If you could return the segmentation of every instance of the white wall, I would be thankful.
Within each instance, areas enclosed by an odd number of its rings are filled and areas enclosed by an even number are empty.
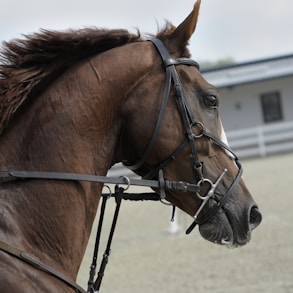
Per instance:
[[[258,125],[264,125],[260,99],[260,95],[269,92],[278,91],[281,93],[281,97],[284,121],[293,121],[293,76],[287,77],[273,80],[263,81],[250,84],[236,86],[231,88],[223,88],[219,90],[221,98],[220,105],[220,110],[222,121],[226,131],[240,129],[257,126]]]

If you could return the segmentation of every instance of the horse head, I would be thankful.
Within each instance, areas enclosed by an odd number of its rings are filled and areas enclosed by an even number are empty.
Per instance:
[[[166,196],[167,200],[193,217],[195,222],[189,230],[198,224],[201,235],[206,239],[213,242],[230,246],[237,246],[246,244],[250,239],[252,230],[261,223],[261,215],[255,203],[242,178],[242,168],[236,156],[229,148],[219,114],[220,97],[215,87],[207,82],[203,77],[196,62],[189,59],[189,53],[187,49],[188,42],[195,29],[201,1],[197,1],[192,12],[177,28],[173,28],[169,33],[156,36],[159,40],[152,40],[145,50],[145,58],[153,61],[153,67],[149,66],[148,72],[144,75],[143,82],[138,82],[127,98],[127,105],[130,115],[126,116],[124,131],[123,160],[124,164],[141,176],[151,179],[158,178],[161,169],[165,180],[182,181],[198,184],[199,192],[189,192],[167,191]]]
[[[116,162],[121,162],[146,179],[156,179],[157,194],[193,217],[193,222],[188,232],[198,224],[201,235],[209,241],[230,246],[244,245],[250,240],[251,232],[261,221],[261,215],[242,178],[242,166],[227,144],[219,113],[220,98],[216,88],[207,82],[201,74],[197,63],[189,58],[188,42],[196,27],[200,2],[198,0],[189,16],[176,28],[169,24],[153,38],[147,41],[138,34],[131,34],[124,30],[108,30],[90,29],[62,32],[44,31],[21,40],[9,41],[0,52],[0,168],[0,201],[5,217],[0,218],[0,238],[1,262],[6,267],[0,279],[0,291],[43,292],[56,292],[56,287],[62,288],[58,292],[71,292],[71,287],[83,292],[69,280],[75,279],[86,247],[103,187],[108,169]],[[43,271],[47,272],[63,282],[60,286],[44,278]],[[24,170],[27,176],[17,175],[14,170]],[[183,186],[183,188],[165,188],[168,180],[170,186]],[[81,174],[96,174],[95,178]],[[10,271],[22,273],[11,275]],[[27,286],[18,287],[25,282]]]

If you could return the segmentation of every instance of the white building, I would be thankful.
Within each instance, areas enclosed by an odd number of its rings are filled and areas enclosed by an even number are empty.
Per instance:
[[[221,117],[231,146],[240,157],[262,156],[280,152],[293,150],[293,54],[279,57],[215,68],[201,71],[207,81],[216,86],[220,92],[221,100]]]

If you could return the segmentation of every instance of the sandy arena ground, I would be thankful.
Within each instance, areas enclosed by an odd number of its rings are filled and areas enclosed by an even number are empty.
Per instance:
[[[113,242],[112,251],[100,292],[137,293],[244,293],[252,292],[259,293],[293,293],[293,197],[291,183],[293,183],[293,153],[277,156],[243,161],[245,180],[263,214],[263,222],[254,232],[251,242],[244,247],[233,249],[228,249],[208,242],[201,238],[197,230],[190,235],[185,235],[185,230],[191,222],[190,218],[181,212],[177,213],[180,228],[177,234],[170,234],[170,208],[156,202],[145,202],[141,203],[123,202],[121,208],[121,212]],[[93,239],[91,239],[79,274],[78,283],[86,288],[93,247]],[[110,222],[114,205],[112,199],[105,220],[105,226]],[[105,248],[105,239],[103,239],[100,254]]]

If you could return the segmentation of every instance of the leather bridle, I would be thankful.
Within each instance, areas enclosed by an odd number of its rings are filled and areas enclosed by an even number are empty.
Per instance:
[[[185,140],[182,143],[175,151],[164,160],[158,164],[140,180],[136,179],[130,179],[126,176],[118,178],[114,177],[90,175],[71,173],[28,171],[0,171],[0,177],[4,182],[14,180],[51,180],[74,181],[81,181],[116,184],[117,190],[115,197],[118,203],[121,199],[140,200],[165,200],[165,190],[195,193],[202,203],[193,217],[194,221],[185,233],[189,234],[197,224],[201,225],[206,222],[217,213],[219,209],[223,208],[242,176],[242,167],[237,157],[226,144],[209,132],[206,131],[204,126],[201,122],[196,120],[183,89],[183,87],[176,69],[176,65],[194,66],[199,69],[198,63],[191,59],[187,58],[182,58],[172,59],[162,41],[155,39],[149,40],[154,44],[161,57],[166,74],[166,82],[161,106],[152,136],[140,160],[132,165],[126,165],[126,167],[132,170],[138,170],[144,163],[153,147],[158,135],[163,119],[171,89],[171,85],[173,85],[186,136]],[[226,151],[233,157],[238,169],[238,173],[227,191],[219,197],[216,191],[218,185],[227,171],[225,168],[214,183],[203,175],[203,164],[199,158],[194,141],[202,137],[206,137],[211,140]],[[195,183],[166,181],[163,174],[163,170],[170,162],[174,161],[177,157],[188,145],[192,154],[195,177],[200,179]],[[0,250],[5,252],[51,275],[65,283],[76,291],[84,293],[85,291],[74,282],[69,279],[55,270],[19,249],[0,240]],[[133,185],[151,187],[159,191],[159,195],[151,193],[135,195],[131,194],[124,194],[120,184],[128,186]],[[201,212],[211,198],[217,203],[203,215],[205,216],[198,217]],[[94,290],[100,287],[102,274],[94,285],[91,280],[88,292],[99,292]],[[200,194],[201,187],[207,184],[211,187],[204,195]],[[120,202],[114,219],[116,224],[120,205]],[[95,265],[91,271],[92,279],[95,272]],[[115,227],[115,224],[112,232],[111,230],[110,238],[111,242]],[[105,264],[101,263],[102,273],[105,268]],[[196,126],[198,133],[196,134],[192,131]],[[97,240],[100,236],[100,229],[97,232]],[[104,199],[110,196],[103,195]],[[109,260],[105,259],[105,263]]]
[[[174,161],[179,154],[189,145],[193,159],[193,166],[195,173],[195,177],[200,178],[196,185],[200,188],[204,184],[209,184],[210,188],[206,195],[202,195],[196,191],[197,197],[203,201],[199,208],[195,213],[193,217],[194,221],[191,226],[187,229],[186,233],[189,234],[197,224],[202,225],[217,213],[219,209],[223,207],[242,177],[243,170],[238,158],[230,148],[221,140],[206,130],[204,125],[199,120],[198,122],[189,104],[186,96],[183,87],[176,69],[176,65],[181,65],[194,66],[199,69],[198,63],[190,58],[181,58],[173,59],[170,55],[167,49],[161,40],[157,39],[150,39],[160,55],[166,74],[166,80],[165,87],[160,110],[152,136],[144,152],[139,161],[132,165],[125,166],[134,171],[137,170],[142,166],[153,147],[158,135],[166,108],[171,89],[173,83],[174,90],[182,120],[186,138],[179,147],[170,155],[142,177],[150,179],[154,178],[158,175],[159,171],[164,169],[170,162]],[[230,154],[233,158],[238,169],[238,173],[227,191],[222,195],[219,201],[215,196],[217,187],[227,170],[225,168],[214,184],[209,178],[204,178],[203,171],[203,164],[199,158],[194,141],[204,136],[211,140]],[[206,213],[204,217],[198,218],[200,213],[210,199],[214,199],[217,203]],[[194,127],[198,128],[198,134],[193,132]]]

